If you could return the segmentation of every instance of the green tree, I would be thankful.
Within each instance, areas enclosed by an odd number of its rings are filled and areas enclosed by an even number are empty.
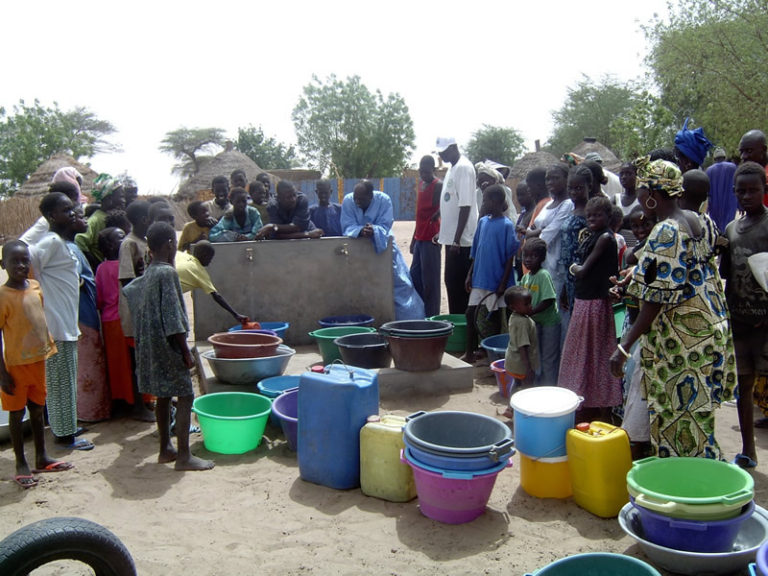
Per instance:
[[[610,126],[614,119],[624,115],[631,109],[633,93],[632,88],[611,77],[604,77],[598,84],[586,76],[573,88],[569,88],[567,98],[563,106],[557,111],[553,113],[554,129],[547,146],[557,155],[570,151],[582,141],[584,137],[593,137],[609,148],[614,147]]]
[[[474,132],[466,147],[465,151],[469,159],[474,163],[487,159],[493,160],[510,167],[525,151],[524,139],[518,131],[512,128],[497,127],[483,124],[482,128]]]
[[[107,121],[98,119],[92,112],[82,107],[76,107],[68,111],[62,111],[54,101],[53,107],[45,107],[36,99],[32,105],[27,105],[23,99],[13,106],[12,113],[0,106],[0,195],[12,195],[38,166],[53,155],[59,153],[67,153],[78,159],[91,156],[98,152],[112,151],[120,149],[104,138],[116,131],[113,125]]]
[[[633,95],[630,108],[622,115],[615,117],[611,122],[609,126],[612,148],[619,158],[628,159],[633,159],[646,154],[652,150],[664,147],[669,147],[674,140],[674,135],[677,129],[673,113],[661,103],[660,99],[647,91],[640,91]]]
[[[289,169],[298,165],[294,147],[283,144],[272,137],[266,137],[261,126],[256,128],[250,124],[247,128],[238,128],[238,136],[235,144],[237,149],[249,157],[260,167],[264,169]]]
[[[385,177],[399,175],[406,164],[414,145],[414,134],[413,125],[405,100],[398,94],[389,94],[385,97],[379,90],[372,94],[357,75],[342,81],[331,74],[324,83],[314,75],[311,83],[303,87],[303,93],[293,111],[292,115],[300,151],[309,165],[323,171],[329,170],[332,176],[348,178],[369,177]]]
[[[159,147],[160,151],[170,154],[180,162],[174,166],[173,171],[183,177],[188,177],[197,173],[201,166],[201,159],[211,155],[225,143],[225,133],[223,129],[217,128],[179,128],[179,129],[167,132]]]
[[[673,111],[680,126],[686,116],[692,116],[713,142],[733,152],[742,134],[748,130],[768,127],[768,108],[764,102],[768,93],[768,77],[765,73],[765,64],[768,59],[768,0],[678,0],[670,3],[670,10],[644,29],[652,48],[647,59],[661,93],[662,102]]]

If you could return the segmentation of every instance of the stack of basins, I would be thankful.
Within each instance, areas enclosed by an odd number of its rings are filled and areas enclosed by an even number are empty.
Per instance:
[[[357,334],[376,333],[375,328],[371,327],[374,321],[373,317],[363,314],[349,315],[326,317],[317,321],[321,328],[308,334],[316,341],[324,364],[327,365],[342,359],[342,353],[336,341],[342,337]]]
[[[736,465],[706,458],[660,458],[652,457],[634,463],[627,475],[627,486],[632,504],[638,514],[645,539],[653,543],[673,550],[708,553],[730,552],[744,522],[750,519],[754,511],[754,483],[752,477]]]
[[[404,442],[403,461],[412,467],[421,512],[427,517],[444,523],[455,524],[469,522],[482,515],[492,492],[498,472],[511,465],[510,457],[515,453],[509,428],[504,424],[488,416],[468,412],[447,411],[427,413],[420,412],[410,416],[404,429]]]
[[[514,412],[514,430],[515,444],[520,456],[520,465],[521,487],[530,495],[541,498],[566,498],[572,495],[572,488],[566,448],[566,437],[568,430],[574,428],[575,412],[582,399],[573,392],[565,388],[543,386],[519,391],[511,396],[510,405]]]
[[[193,410],[197,415],[206,448],[210,451],[227,454],[238,454],[254,450],[260,443],[267,420],[271,413],[271,399],[256,393],[255,386],[261,379],[282,374],[295,351],[282,344],[282,339],[268,331],[234,331],[225,333],[216,333],[208,338],[214,350],[204,352],[202,356],[207,359],[217,379],[222,383],[237,386],[254,387],[253,391],[232,391],[212,393],[196,398],[193,404]]]
[[[208,338],[213,348],[201,354],[208,362],[217,379],[220,383],[234,386],[255,387],[260,380],[283,374],[295,351],[282,343],[278,336],[257,332],[234,331],[214,334]]]
[[[424,320],[405,320],[386,323],[379,328],[379,332],[386,338],[396,368],[405,371],[423,371],[436,370],[440,368],[448,340],[453,331],[453,324],[446,321]]]

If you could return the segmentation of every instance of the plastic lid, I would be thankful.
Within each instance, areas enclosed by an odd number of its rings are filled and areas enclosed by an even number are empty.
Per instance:
[[[372,416],[368,416],[366,420],[369,423],[373,423],[380,422],[381,420],[380,416],[376,415],[370,415]]]
[[[576,424],[575,428],[580,431],[583,432],[588,432],[590,429],[590,423],[588,422],[581,422],[577,424]]]
[[[570,390],[561,387],[543,386],[520,391],[514,394],[509,401],[512,409],[528,416],[557,417],[575,411],[583,399]]]

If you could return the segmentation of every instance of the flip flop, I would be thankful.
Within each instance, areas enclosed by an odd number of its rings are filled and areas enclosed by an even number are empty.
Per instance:
[[[57,461],[49,464],[41,469],[32,469],[33,474],[47,473],[60,472],[72,469],[74,465],[68,462],[62,461]]]
[[[73,436],[77,437],[88,431],[88,429],[83,427],[77,427],[75,433],[74,432]]]
[[[92,450],[95,447],[93,443],[86,439],[79,438],[75,440],[69,444],[60,444],[61,448],[66,449],[84,451]]]
[[[752,469],[757,467],[757,462],[751,458],[745,455],[740,453],[733,459],[731,463],[736,465],[743,469]]]
[[[754,427],[760,429],[764,429],[768,428],[768,417],[764,417],[759,419],[754,422]]]
[[[14,482],[19,486],[24,489],[28,489],[33,487],[38,484],[38,480],[31,475],[17,475],[13,477]]]

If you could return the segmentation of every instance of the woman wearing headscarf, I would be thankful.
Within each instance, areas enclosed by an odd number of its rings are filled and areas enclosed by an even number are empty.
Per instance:
[[[638,177],[638,199],[646,211],[655,214],[658,222],[652,230],[628,288],[629,293],[641,300],[640,312],[630,331],[625,335],[610,359],[613,374],[620,377],[632,346],[639,339],[642,379],[641,387],[648,404],[651,441],[659,456],[696,456],[721,459],[720,448],[715,438],[714,410],[723,402],[732,398],[736,383],[734,350],[725,299],[713,260],[714,245],[697,215],[679,208],[677,201],[682,193],[682,175],[678,167],[667,161],[642,158],[635,161]]]
[[[690,170],[700,168],[706,157],[708,150],[714,146],[711,143],[706,137],[701,127],[690,131],[687,127],[690,118],[686,118],[682,129],[675,134],[675,146],[674,151],[677,165],[679,166],[682,173],[688,172]]]
[[[475,164],[477,190],[476,190],[478,211],[480,219],[484,215],[481,211],[482,206],[483,192],[487,187],[494,184],[498,184],[502,186],[505,192],[507,207],[504,212],[505,216],[514,222],[517,220],[517,211],[513,201],[511,189],[505,183],[505,179],[503,174],[488,162],[479,162]]]
[[[104,257],[98,246],[98,233],[106,227],[107,212],[113,209],[125,209],[125,201],[122,183],[108,174],[100,174],[94,181],[91,193],[94,200],[100,203],[99,208],[88,217],[86,231],[75,236],[75,243],[86,256],[91,267],[95,270]]]

